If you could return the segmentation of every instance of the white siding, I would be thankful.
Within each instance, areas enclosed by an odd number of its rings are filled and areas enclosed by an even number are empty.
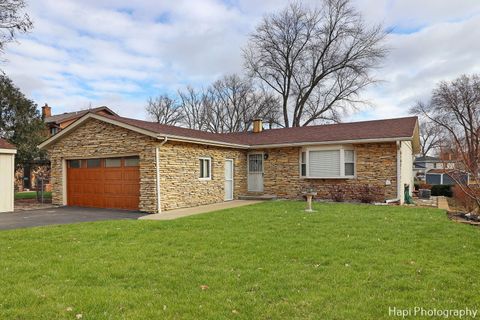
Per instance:
[[[0,149],[0,212],[10,212],[14,210],[14,154],[8,153],[1,153],[2,151]]]
[[[400,199],[402,204],[404,201],[404,185],[409,183],[410,187],[410,196],[412,193],[414,185],[413,166],[413,160],[414,158],[412,149],[412,145],[411,141],[402,141],[400,147],[400,187],[401,185],[400,192]]]

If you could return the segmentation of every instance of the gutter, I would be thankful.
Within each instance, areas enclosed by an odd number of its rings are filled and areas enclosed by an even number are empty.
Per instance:
[[[155,152],[156,170],[156,189],[157,195],[156,193],[157,199],[157,213],[161,213],[162,212],[161,205],[161,193],[160,186],[161,188],[160,181],[160,167],[159,169],[160,162],[160,158],[159,149],[168,141],[168,137],[165,136],[163,141],[155,148]]]

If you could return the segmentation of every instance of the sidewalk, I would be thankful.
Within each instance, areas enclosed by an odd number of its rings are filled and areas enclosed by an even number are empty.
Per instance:
[[[171,220],[182,217],[210,212],[226,209],[234,208],[263,202],[261,201],[243,200],[235,200],[231,201],[219,203],[188,208],[177,209],[163,212],[158,214],[152,214],[143,216],[138,219],[142,220]]]

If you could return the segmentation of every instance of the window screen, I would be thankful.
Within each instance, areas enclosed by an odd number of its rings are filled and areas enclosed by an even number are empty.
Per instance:
[[[203,159],[199,159],[200,170],[200,174],[199,178],[203,178],[204,179],[209,178],[211,177],[210,172],[210,159],[209,159],[201,158]]]
[[[345,150],[344,153],[345,176],[353,176],[355,173],[354,167],[355,169],[354,162],[354,151],[352,150]]]

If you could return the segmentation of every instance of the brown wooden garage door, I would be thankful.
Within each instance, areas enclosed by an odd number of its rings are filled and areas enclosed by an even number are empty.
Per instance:
[[[123,158],[90,159],[78,160],[71,160],[67,161],[67,204],[70,206],[77,206],[103,208],[109,208],[135,210],[139,209],[140,182],[139,173],[139,161],[138,157],[127,157]]]

